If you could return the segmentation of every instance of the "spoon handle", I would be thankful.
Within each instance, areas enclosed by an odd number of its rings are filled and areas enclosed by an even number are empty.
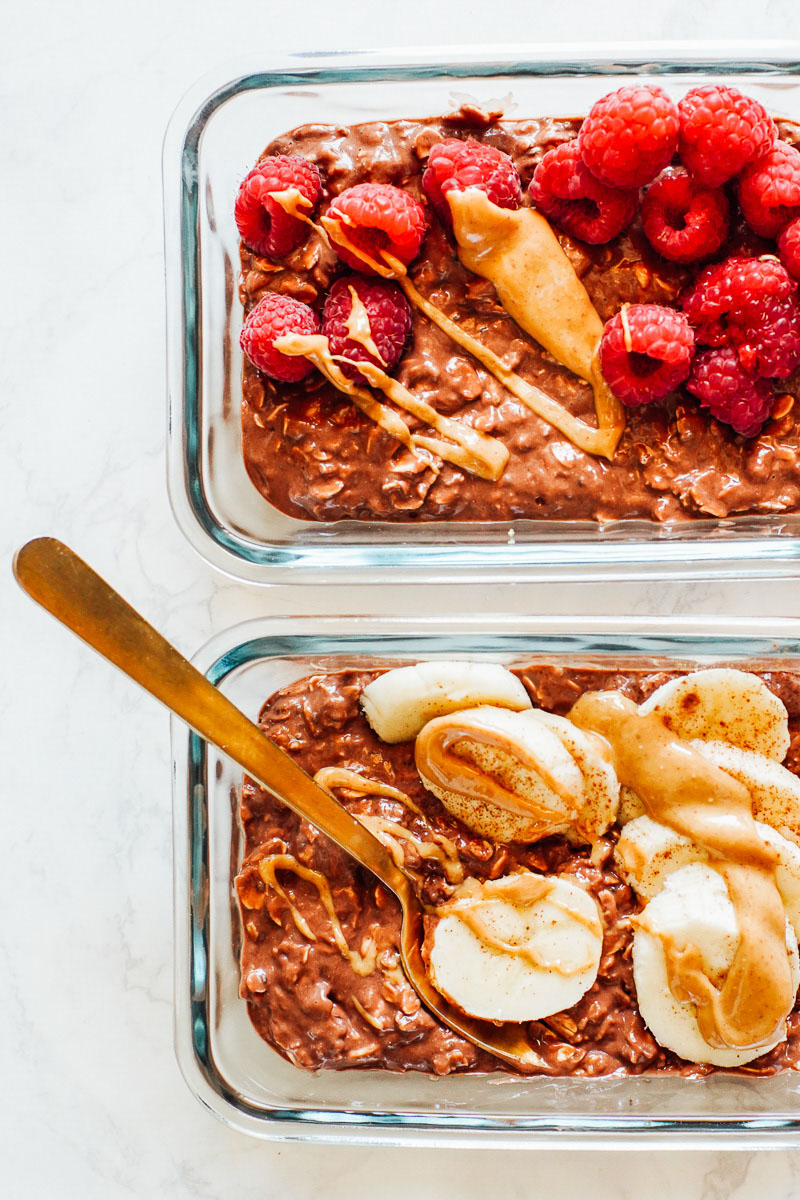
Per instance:
[[[284,804],[317,827],[395,892],[405,894],[410,886],[382,844],[220,692],[115,591],[64,544],[53,538],[38,538],[24,545],[15,556],[14,573],[22,588],[45,609],[192,727],[200,736],[223,751]]]

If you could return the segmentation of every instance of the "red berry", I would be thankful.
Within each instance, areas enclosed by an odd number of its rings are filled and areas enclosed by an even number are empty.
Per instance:
[[[694,337],[691,327],[683,314],[672,308],[651,304],[626,306],[606,323],[600,345],[600,363],[604,378],[614,395],[627,406],[638,406],[658,399],[668,394],[689,375],[694,349]]]
[[[422,187],[443,224],[450,229],[452,225],[452,215],[445,196],[452,188],[459,191],[475,186],[485,192],[493,203],[502,208],[517,209],[521,201],[521,185],[518,172],[511,158],[493,146],[473,140],[448,139],[431,147],[422,180]]]
[[[577,138],[557,146],[547,152],[537,166],[530,187],[531,200],[540,211],[571,236],[591,244],[605,243],[618,235],[630,222],[635,214],[638,202],[638,190],[610,188],[600,182],[582,162]]]
[[[283,335],[293,333],[311,335],[319,333],[319,320],[315,312],[308,305],[281,293],[267,292],[246,318],[240,337],[241,348],[255,366],[273,379],[289,382],[296,382],[306,377],[313,368],[312,363],[302,356],[289,356],[275,349],[274,341]]]
[[[678,105],[680,117],[679,152],[682,161],[697,181],[708,187],[718,187],[742,171],[747,164],[754,161],[771,149],[777,136],[776,125],[761,104],[734,88],[713,84],[690,89]]]
[[[759,321],[764,304],[768,301],[786,299],[795,292],[797,286],[777,259],[771,256],[764,256],[759,258],[731,257],[702,271],[691,288],[684,293],[681,299],[682,308],[695,328],[697,342],[720,346],[730,340],[729,320],[742,325]]]
[[[613,187],[638,187],[649,183],[671,160],[677,148],[679,121],[677,104],[659,87],[645,85],[634,85],[621,88],[601,98],[592,108],[581,126],[578,137],[580,150],[584,163],[601,182]]]
[[[322,333],[327,337],[332,354],[360,362],[370,362],[389,373],[399,360],[411,329],[411,312],[407,301],[399,286],[391,281],[365,277],[360,274],[340,277],[333,285],[325,302],[322,319]],[[351,289],[356,295],[366,311],[369,328],[357,330],[371,338],[378,352],[379,359],[360,341],[353,338],[347,324],[354,304]],[[340,362],[341,371],[354,381],[361,381],[363,377],[356,366]]]
[[[322,192],[318,169],[301,156],[281,156],[267,157],[251,170],[241,185],[236,199],[234,214],[239,233],[245,245],[257,254],[274,259],[283,258],[303,240],[307,231],[305,223],[289,213],[271,197],[273,193],[295,188],[309,201],[309,207],[301,209],[304,215],[310,215],[317,203]]]
[[[341,222],[344,233],[350,242],[377,262],[382,263],[380,251],[384,250],[405,264],[411,262],[418,252],[426,230],[425,210],[409,193],[391,184],[363,183],[344,190],[330,205],[327,216]],[[376,273],[356,254],[337,244],[335,248],[340,259],[348,265],[366,274]]]
[[[747,223],[756,233],[769,238],[777,237],[784,227],[800,215],[800,153],[795,147],[779,140],[767,154],[745,169],[740,180],[739,198],[742,211]]]
[[[691,375],[685,387],[699,399],[702,407],[707,408],[716,419],[731,426],[737,432],[748,438],[756,435],[769,415],[774,399],[772,388],[768,381],[750,375],[741,364],[734,349],[726,347],[703,351],[695,357]]]
[[[778,241],[780,260],[790,275],[796,280],[800,280],[800,217],[788,224],[780,235]]]
[[[695,181],[682,169],[670,169],[654,182],[648,190],[642,204],[642,223],[645,234],[656,251],[669,260],[681,263],[690,263],[709,257],[718,251],[727,237],[729,222],[729,205],[724,192],[704,187]]]
[[[732,327],[733,340],[740,362],[749,373],[763,377],[786,379],[800,366],[800,305],[794,295],[786,299],[767,302],[758,320],[739,329]]]

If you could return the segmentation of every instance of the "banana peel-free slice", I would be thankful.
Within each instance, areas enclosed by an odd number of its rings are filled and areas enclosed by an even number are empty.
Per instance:
[[[711,1046],[701,1034],[693,1002],[676,999],[670,988],[664,947],[665,941],[681,946],[696,947],[702,958],[704,973],[719,983],[730,969],[739,941],[739,930],[735,911],[722,876],[709,866],[696,862],[671,874],[662,890],[650,901],[636,927],[633,946],[633,968],[639,1009],[643,1019],[658,1043],[688,1061],[731,1068],[742,1065],[762,1056],[786,1038],[785,1021],[768,1044],[744,1048]],[[786,921],[786,951],[789,962],[793,994],[800,983],[797,943],[794,930]]]
[[[640,707],[641,714],[656,712],[675,735],[688,740],[720,741],[782,762],[789,748],[788,715],[784,705],[758,676],[732,668],[713,668],[694,672],[669,681],[656,690]]]
[[[439,910],[428,926],[425,955],[432,983],[452,1004],[468,1015],[491,1021],[533,1021],[574,1006],[596,979],[602,949],[603,929],[597,905],[589,893],[565,877],[541,876],[528,872],[480,884],[471,879],[471,891],[457,897]],[[519,897],[520,882],[530,885],[530,895]]]
[[[584,802],[584,786],[581,771],[556,734],[540,722],[526,720],[527,715],[487,706],[445,715],[427,723],[416,739],[415,762],[422,782],[457,819],[482,836],[498,842],[534,841],[562,830],[565,825],[573,823]]]
[[[367,720],[377,735],[388,744],[414,739],[428,721],[438,716],[483,705],[491,705],[517,712],[531,707],[531,701],[521,681],[500,664],[475,661],[428,661],[387,671],[365,687],[361,694],[361,704]]]

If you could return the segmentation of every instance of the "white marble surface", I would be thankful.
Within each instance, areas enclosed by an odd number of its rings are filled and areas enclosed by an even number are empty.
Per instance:
[[[797,0],[734,0],[622,2],[413,0],[392,7],[355,0],[225,0],[29,3],[4,7],[0,60],[4,282],[2,312],[0,479],[3,545],[0,718],[6,779],[0,840],[0,1114],[2,1195],[59,1198],[289,1196],[296,1200],[383,1196],[528,1196],[532,1190],[551,1196],[638,1197],[660,1177],[662,1194],[710,1200],[790,1197],[800,1191],[800,1156],[790,1153],[602,1155],[410,1151],[263,1144],[228,1131],[200,1108],[179,1076],[172,1049],[172,954],[168,721],[164,713],[62,632],[12,586],[11,550],[31,535],[53,533],[73,544],[188,652],[224,626],[244,617],[285,612],[399,611],[419,601],[402,588],[380,593],[249,589],[214,574],[185,545],[170,516],[164,481],[164,366],[159,150],[169,111],[194,79],[246,45],[256,51],[436,43],[495,41],[511,29],[518,39],[800,36]],[[800,606],[800,585],[705,584],[511,589],[502,606],[521,610],[794,614]],[[497,607],[495,594],[427,592],[430,607]]]

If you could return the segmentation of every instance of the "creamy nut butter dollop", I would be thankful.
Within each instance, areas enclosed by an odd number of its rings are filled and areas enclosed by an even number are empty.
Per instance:
[[[648,968],[637,969],[637,988],[658,990],[658,977],[652,966],[650,937],[660,941],[669,995],[680,1004],[691,1005],[699,1033],[708,1053],[695,1047],[692,1054],[696,1061],[715,1061],[715,1051],[738,1051],[755,1058],[784,1037],[785,1020],[793,1006],[797,988],[796,945],[787,944],[787,918],[776,880],[777,853],[758,832],[753,818],[751,796],[745,787],[668,728],[658,711],[642,712],[634,702],[617,692],[584,694],[570,711],[570,720],[608,741],[619,780],[639,796],[649,816],[705,850],[710,867],[689,866],[669,877],[664,891],[672,890],[665,901],[656,896],[637,923]],[[721,895],[732,908],[737,939],[731,960],[722,972],[691,936],[696,927],[690,922],[677,937],[673,925],[655,920],[687,871],[704,880],[704,895],[697,896],[697,909],[707,913]],[[656,1036],[670,1046],[669,1033],[655,1029]],[[643,1015],[649,999],[640,995]]]

